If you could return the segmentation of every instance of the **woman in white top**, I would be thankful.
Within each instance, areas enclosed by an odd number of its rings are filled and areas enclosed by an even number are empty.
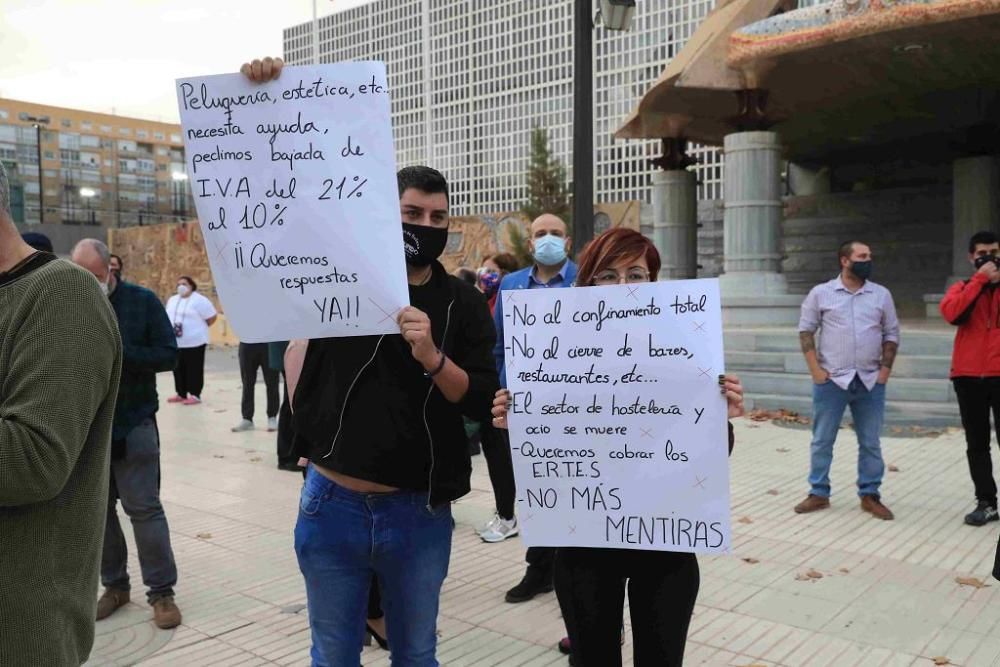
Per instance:
[[[177,283],[177,294],[170,297],[165,308],[172,323],[179,350],[178,363],[174,371],[176,395],[167,402],[188,405],[198,405],[201,401],[201,394],[204,383],[204,366],[205,352],[209,339],[209,328],[217,318],[217,313],[211,301],[197,292],[197,285],[193,279],[187,276],[181,276]]]

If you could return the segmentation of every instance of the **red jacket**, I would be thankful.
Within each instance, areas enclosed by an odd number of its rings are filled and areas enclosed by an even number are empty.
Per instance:
[[[969,281],[954,284],[947,292],[940,304],[940,310],[946,321],[959,327],[955,339],[950,377],[1000,377],[1000,288],[987,288],[989,281],[983,274],[976,272]]]

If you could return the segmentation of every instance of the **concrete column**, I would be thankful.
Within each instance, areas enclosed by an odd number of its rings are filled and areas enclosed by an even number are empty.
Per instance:
[[[651,237],[661,256],[660,280],[697,278],[697,201],[696,196],[697,184],[695,172],[679,169],[654,172],[652,176],[653,189],[652,194],[653,220]]]
[[[785,276],[780,272],[781,262],[780,242],[783,205],[781,198],[781,146],[777,133],[763,131],[732,133],[724,139],[725,166],[724,183],[724,273],[721,278],[725,324],[777,325],[797,322],[801,297],[789,295]]]
[[[993,155],[958,159],[953,164],[953,241],[951,274],[945,289],[956,281],[968,279],[972,269],[968,260],[968,240],[976,231],[989,230],[1000,232],[1000,164]]]
[[[725,168],[724,177],[724,266],[723,287],[726,292],[735,295],[786,294],[788,288],[784,277],[780,272],[781,255],[779,251],[782,211],[780,170],[782,162],[778,134],[771,132],[756,131],[731,134],[724,139]]]

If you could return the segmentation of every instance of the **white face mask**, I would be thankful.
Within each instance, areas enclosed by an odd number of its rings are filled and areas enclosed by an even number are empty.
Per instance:
[[[182,284],[177,286],[177,292],[179,296],[183,298],[188,296],[191,291],[189,286]]]

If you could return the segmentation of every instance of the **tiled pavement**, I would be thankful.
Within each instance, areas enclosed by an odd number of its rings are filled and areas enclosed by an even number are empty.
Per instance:
[[[688,643],[687,665],[934,665],[935,656],[973,667],[1000,665],[1000,583],[989,579],[999,524],[975,530],[961,524],[972,498],[961,431],[934,437],[891,437],[884,440],[885,460],[899,470],[886,473],[884,500],[897,514],[896,522],[881,523],[860,512],[852,490],[856,448],[851,431],[842,431],[834,472],[835,495],[832,510],[800,517],[790,510],[805,494],[809,432],[739,420],[731,466],[735,555],[701,559],[702,585]],[[155,630],[142,597],[134,548],[131,567],[136,587],[133,603],[100,624],[90,665],[307,665],[309,641],[304,592],[291,544],[300,478],[275,469],[274,436],[263,431],[235,434],[228,430],[239,418],[239,379],[233,352],[213,352],[204,405],[193,408],[164,405],[160,413],[164,499],[180,571],[177,598],[185,623],[173,633]],[[518,606],[503,603],[503,592],[522,575],[523,544],[517,538],[498,545],[483,544],[472,529],[491,515],[492,496],[482,456],[476,459],[472,493],[454,506],[457,526],[450,572],[441,605],[439,659],[446,666],[535,666],[567,664],[553,646],[563,633],[554,594]],[[388,653],[366,648],[362,662],[369,667],[389,665]],[[957,577],[976,577],[988,585],[982,588],[958,584]],[[161,394],[169,394],[169,376],[161,376]],[[263,412],[263,387],[258,385],[258,412]],[[804,577],[812,569],[823,578]],[[631,655],[630,636],[623,653]]]

